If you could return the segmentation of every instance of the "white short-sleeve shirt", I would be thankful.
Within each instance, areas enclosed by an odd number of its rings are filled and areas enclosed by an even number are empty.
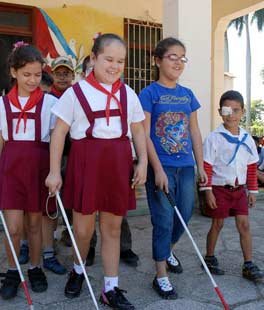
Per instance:
[[[56,118],[51,112],[52,106],[56,103],[58,99],[51,95],[45,93],[42,106],[41,115],[41,141],[46,142],[50,142],[50,132],[55,126]],[[18,133],[16,133],[16,126],[19,119],[15,118],[13,120],[13,140],[35,141],[35,119],[27,119],[26,127],[26,131],[24,133],[24,119],[22,118],[19,125]],[[2,132],[2,136],[5,141],[9,141],[7,123],[5,106],[2,97],[0,97],[0,131]],[[20,103],[23,109],[28,99],[28,97],[18,97]],[[11,112],[19,112],[21,111],[11,104]],[[37,107],[35,107],[28,111],[34,113]]]
[[[70,136],[74,139],[78,140],[86,137],[86,131],[90,125],[88,120],[76,96],[72,87],[69,87],[52,109],[52,112],[70,126]],[[106,118],[97,118],[96,117],[92,135],[96,138],[112,139],[120,137],[122,132],[120,116],[110,116],[109,126],[107,126]],[[125,85],[127,94],[127,115],[128,131],[127,136],[131,138],[130,124],[142,121],[145,117],[139,100],[136,94],[129,86]],[[107,95],[96,89],[83,79],[79,84],[91,107],[92,111],[106,110]],[[110,109],[116,109],[119,107],[113,97],[110,102]],[[102,84],[101,85],[110,92],[112,85]],[[119,101],[120,99],[120,90],[115,95]]]
[[[234,144],[227,141],[226,138],[221,135],[221,132],[225,133],[233,137],[238,137],[239,139],[241,141],[245,133],[247,133],[244,129],[240,128],[240,132],[239,136],[235,136],[233,135],[221,125],[215,131],[211,132],[205,140],[203,146],[203,151],[204,161],[210,164],[213,168],[212,185],[217,185],[222,186],[228,184],[234,186],[237,178],[239,185],[246,184],[247,172],[247,165],[259,162],[258,161],[258,156],[257,151],[254,140],[249,134],[244,142],[248,145],[252,152],[251,155],[245,146],[241,145],[240,146],[236,155],[235,159],[228,165],[229,162],[234,155],[237,144]]]

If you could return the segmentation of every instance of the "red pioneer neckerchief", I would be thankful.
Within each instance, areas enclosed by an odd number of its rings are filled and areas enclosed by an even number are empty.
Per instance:
[[[31,93],[29,98],[26,103],[26,105],[22,108],[18,98],[18,88],[17,83],[10,91],[7,95],[11,104],[21,111],[19,115],[18,120],[16,127],[16,133],[18,133],[19,125],[22,118],[24,119],[24,133],[26,130],[27,116],[26,112],[30,110],[36,106],[37,105],[44,94],[42,90],[39,87]]]
[[[94,71],[93,71],[86,77],[86,81],[93,86],[93,87],[107,95],[107,101],[105,111],[106,118],[107,122],[107,126],[109,126],[110,110],[110,104],[111,98],[114,98],[116,101],[121,114],[122,114],[122,108],[120,102],[115,95],[122,85],[122,81],[119,79],[114,83],[112,84],[112,88],[111,92],[110,92],[103,87],[96,79],[94,75]]]
[[[60,98],[65,91],[66,90],[62,91],[58,90],[53,86],[55,85],[52,85],[50,93],[56,97],[56,98]]]

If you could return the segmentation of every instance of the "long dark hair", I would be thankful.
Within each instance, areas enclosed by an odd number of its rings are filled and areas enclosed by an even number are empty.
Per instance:
[[[154,74],[156,82],[159,78],[159,69],[156,64],[156,58],[162,59],[164,55],[168,50],[171,46],[179,46],[183,48],[186,53],[186,48],[184,44],[179,40],[176,38],[172,37],[168,37],[164,39],[160,41],[159,41],[155,48],[154,52],[155,66],[155,70]]]
[[[158,58],[162,59],[164,55],[171,46],[179,46],[183,48],[186,52],[186,48],[185,46],[181,41],[177,39],[172,37],[169,37],[164,39],[160,41],[159,41],[154,51],[154,58]]]

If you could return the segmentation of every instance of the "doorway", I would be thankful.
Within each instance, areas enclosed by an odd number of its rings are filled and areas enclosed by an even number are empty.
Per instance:
[[[31,38],[23,36],[15,35],[9,35],[1,34],[0,32],[0,51],[1,49],[0,58],[0,70],[1,74],[0,77],[0,94],[2,95],[6,94],[9,90],[11,86],[10,82],[10,78],[8,64],[8,57],[11,52],[13,48],[13,44],[19,41],[23,41],[29,43],[31,43]]]
[[[19,41],[23,41],[28,43],[32,43],[33,37],[33,16],[34,8],[28,6],[3,3],[0,2],[0,64],[0,95],[3,95],[7,93],[11,86],[10,81],[8,65],[8,56],[13,48],[13,44]]]

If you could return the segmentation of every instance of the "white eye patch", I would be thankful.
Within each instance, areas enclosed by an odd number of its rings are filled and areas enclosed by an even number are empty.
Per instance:
[[[223,106],[221,109],[221,115],[224,116],[232,115],[233,111],[231,107],[229,107]]]

